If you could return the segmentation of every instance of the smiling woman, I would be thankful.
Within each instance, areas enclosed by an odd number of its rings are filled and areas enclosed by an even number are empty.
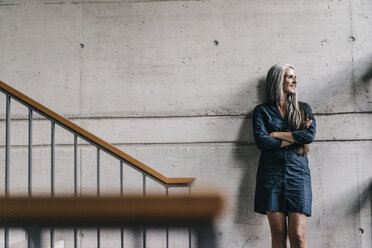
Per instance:
[[[296,94],[296,88],[297,80],[295,72],[292,67],[287,67],[285,71],[283,85],[283,89],[284,93],[289,94]]]
[[[297,100],[297,79],[293,66],[286,64],[276,64],[270,68],[266,78],[267,90],[267,102],[256,106],[253,112],[253,128],[255,143],[261,151],[257,174],[254,211],[263,214],[267,214],[272,236],[272,248],[287,248],[287,236],[289,236],[291,247],[307,247],[305,235],[306,217],[311,215],[312,194],[311,185],[311,179],[307,156],[309,143],[313,142],[316,130],[315,120],[309,105]],[[286,217],[288,215],[288,229]]]

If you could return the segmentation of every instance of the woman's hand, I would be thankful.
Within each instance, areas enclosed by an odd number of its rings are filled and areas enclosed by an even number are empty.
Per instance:
[[[275,137],[273,138],[277,137],[275,136],[277,132],[272,132],[268,134],[270,137]]]
[[[284,140],[290,140],[290,142],[293,142],[290,136],[293,136],[288,134],[291,132],[272,132],[268,134],[268,136],[281,139]],[[313,120],[309,119],[306,124],[307,128],[309,128],[311,126],[312,122],[312,121]]]
[[[271,137],[282,139],[282,142],[280,147],[285,147],[294,144],[293,138],[290,132],[272,132],[268,134]]]
[[[272,132],[267,135],[274,138],[276,138],[281,139],[290,143],[293,143],[294,141],[293,137],[291,132]]]
[[[293,142],[289,142],[282,140],[281,146],[279,147],[284,147],[294,144]]]
[[[311,125],[312,123],[312,120],[310,118],[307,122],[306,126],[307,126],[308,129]]]

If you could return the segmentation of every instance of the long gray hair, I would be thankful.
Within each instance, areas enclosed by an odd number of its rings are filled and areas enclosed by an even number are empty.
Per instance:
[[[266,91],[267,101],[271,102],[275,104],[279,103],[284,94],[283,87],[284,77],[285,71],[288,67],[293,69],[293,66],[288,64],[274,64],[269,70],[267,74],[266,83]],[[298,95],[296,91],[296,94],[289,94],[285,101],[285,105],[286,111],[288,118],[288,126],[290,130],[299,130],[302,119],[299,107],[298,99]]]

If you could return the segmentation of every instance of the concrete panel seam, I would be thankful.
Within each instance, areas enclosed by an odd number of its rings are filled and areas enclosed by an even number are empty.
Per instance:
[[[102,1],[96,1],[92,2],[94,1],[88,2],[81,2],[73,1],[75,2],[71,2],[71,4],[113,4],[113,3],[117,4],[121,4],[121,2],[119,1],[112,1],[108,2]]]
[[[178,1],[179,2],[192,1],[196,2],[199,1],[203,1],[201,0],[129,0],[131,1],[127,1],[131,3],[140,2],[174,2]]]
[[[67,4],[64,2],[54,2],[56,3],[48,2],[43,3],[46,5],[56,5]]]
[[[20,4],[1,4],[0,2],[0,8],[2,6],[6,6],[4,7],[9,6],[13,6],[22,5]]]
[[[65,115],[63,116],[66,118],[73,121],[96,120],[100,120],[123,119],[161,119],[182,118],[205,118],[212,117],[210,118],[217,117],[230,117],[234,118],[239,117],[246,119],[251,119],[251,115],[241,115],[237,114],[235,115],[230,115],[179,115],[161,116],[163,115],[155,116],[82,116],[78,117]],[[346,112],[324,113],[315,113],[314,116],[327,116],[340,115],[363,114],[372,114],[372,111],[363,111],[359,112]],[[14,117],[10,119],[13,121],[27,121],[27,118],[18,117]],[[32,119],[35,121],[44,120],[46,119],[42,117],[36,117]],[[0,118],[0,121],[5,121],[5,118]]]
[[[240,142],[220,141],[216,141],[214,142],[168,142],[158,143],[154,142],[148,143],[113,143],[111,144],[118,147],[121,146],[158,146],[179,145],[210,145],[227,144],[235,146],[255,146],[255,143],[245,142]],[[335,143],[346,142],[368,142],[372,141],[372,139],[352,139],[348,140],[345,139],[341,140],[317,140],[312,143],[320,143],[331,142]],[[36,144],[32,146],[35,148],[50,148],[50,144]],[[11,148],[16,149],[27,149],[28,145],[11,145]],[[55,144],[55,147],[64,147],[69,148],[73,147],[73,144]],[[79,144],[78,147],[91,147],[91,144]],[[0,145],[0,149],[5,149],[5,145]]]

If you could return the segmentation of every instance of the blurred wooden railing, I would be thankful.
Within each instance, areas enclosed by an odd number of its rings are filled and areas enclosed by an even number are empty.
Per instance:
[[[213,228],[213,224],[214,220],[220,213],[223,207],[223,198],[217,193],[206,193],[202,194],[196,194],[172,196],[151,195],[144,197],[141,195],[128,195],[121,197],[110,196],[98,197],[57,197],[53,198],[47,197],[12,197],[0,198],[0,226],[6,228],[23,228],[28,232],[30,241],[30,246],[34,248],[41,248],[40,235],[42,228],[89,227],[93,228],[110,227],[131,228],[135,230],[139,228],[177,227],[184,228],[190,228],[194,230],[198,238],[198,247],[206,247],[210,248],[215,247]]]

